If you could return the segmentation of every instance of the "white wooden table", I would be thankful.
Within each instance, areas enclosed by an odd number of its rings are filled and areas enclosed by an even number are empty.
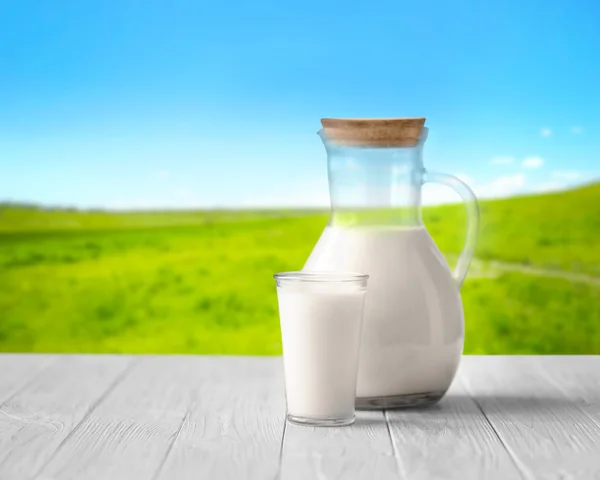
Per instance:
[[[285,401],[281,357],[245,357],[63,355],[0,355],[0,479],[80,480],[229,479],[394,479],[447,478],[466,479],[600,478],[600,357],[464,357],[458,376],[442,403],[429,409],[359,413],[355,426],[340,428],[309,428],[285,424]]]

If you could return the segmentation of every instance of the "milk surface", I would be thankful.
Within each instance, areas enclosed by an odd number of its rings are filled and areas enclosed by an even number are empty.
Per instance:
[[[327,226],[302,270],[339,271],[355,271],[370,274],[365,304],[358,374],[357,397],[376,397],[445,392],[454,377],[462,351],[464,334],[462,305],[459,293],[445,259],[424,227],[387,228],[365,227],[337,227]]]
[[[358,354],[365,292],[363,288],[346,285],[334,286],[324,285],[315,287],[299,285],[278,288],[278,297],[281,325],[288,414],[307,418],[353,418],[356,392]]]

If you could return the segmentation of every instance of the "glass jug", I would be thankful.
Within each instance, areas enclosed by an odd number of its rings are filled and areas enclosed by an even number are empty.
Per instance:
[[[460,289],[474,254],[478,234],[480,214],[477,199],[469,187],[459,179],[450,175],[428,172],[423,166],[422,153],[428,130],[425,126],[425,118],[400,118],[396,119],[322,119],[323,129],[319,132],[327,152],[331,213],[330,220],[305,264],[304,271],[355,271],[371,275],[366,301],[361,344],[357,390],[357,408],[392,408],[435,403],[442,398],[454,378],[462,353],[464,338],[464,323]],[[466,243],[453,273],[423,223],[421,216],[421,186],[427,182],[440,182],[456,190],[466,203],[468,216]]]

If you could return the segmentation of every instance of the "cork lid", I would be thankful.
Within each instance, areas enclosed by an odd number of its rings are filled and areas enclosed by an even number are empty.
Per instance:
[[[338,144],[352,146],[392,146],[409,147],[417,144],[422,133],[426,118],[421,117],[413,118],[331,118],[322,118],[321,122],[325,135]]]

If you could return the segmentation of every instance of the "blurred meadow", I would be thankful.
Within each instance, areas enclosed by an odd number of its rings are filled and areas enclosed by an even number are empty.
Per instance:
[[[326,211],[313,210],[217,211],[180,211],[113,213],[99,211],[53,210],[8,204],[0,205],[0,351],[32,352],[87,352],[277,354],[281,352],[273,272],[300,269],[329,219]],[[466,353],[536,353],[575,354],[600,353],[600,184],[555,193],[482,201],[482,231],[475,261],[462,290],[466,321]],[[463,245],[466,216],[462,204],[424,208],[424,222],[452,266]]]

